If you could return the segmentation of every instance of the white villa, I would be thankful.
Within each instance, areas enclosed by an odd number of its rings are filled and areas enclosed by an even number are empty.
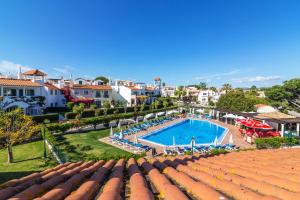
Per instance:
[[[198,101],[200,104],[200,105],[204,106],[208,106],[210,100],[215,103],[218,101],[221,95],[225,94],[225,91],[215,91],[208,89],[204,90],[200,90],[198,96]]]
[[[161,92],[161,80],[159,77],[155,78],[155,84],[153,85],[147,85],[144,83],[135,83],[131,81],[119,80],[114,81],[110,84],[113,90],[112,95],[113,95],[113,99],[116,101],[126,102],[127,106],[131,106],[138,105],[142,104],[144,102],[148,104],[152,103],[156,98],[160,96]]]
[[[38,70],[31,70],[24,73],[19,72],[18,78],[0,78],[0,108],[4,110],[9,110],[14,109],[18,107],[22,108],[26,114],[31,115],[35,115],[42,114],[44,108],[51,107],[64,107],[66,102],[65,98],[60,89],[49,83],[46,83],[46,74]]]
[[[175,97],[175,95],[176,87],[170,86],[163,86],[161,90],[161,95],[164,97]]]

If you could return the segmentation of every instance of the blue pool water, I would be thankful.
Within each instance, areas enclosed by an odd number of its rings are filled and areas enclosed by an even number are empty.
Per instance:
[[[188,119],[179,123],[153,132],[139,138],[147,141],[169,146],[169,145],[173,145],[173,137],[175,137],[175,141],[176,145],[190,145],[192,137],[194,137],[197,145],[200,144],[204,144],[213,143],[216,137],[220,143],[225,135],[227,129],[211,122],[202,120],[196,120]]]

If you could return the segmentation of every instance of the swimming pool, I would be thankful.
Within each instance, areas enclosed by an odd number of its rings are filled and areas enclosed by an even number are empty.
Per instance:
[[[152,132],[139,138],[139,140],[152,143],[159,145],[168,146],[173,145],[173,138],[175,138],[175,144],[183,146],[190,145],[192,137],[194,137],[197,145],[205,145],[212,144],[217,136],[218,142],[220,144],[228,131],[228,129],[211,122],[204,120],[198,120],[188,119],[183,121],[163,128]]]

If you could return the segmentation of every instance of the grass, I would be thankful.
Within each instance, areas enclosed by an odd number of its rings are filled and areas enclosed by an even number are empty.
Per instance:
[[[104,160],[124,158],[126,159],[135,156],[135,155],[123,150],[117,148],[99,141],[97,139],[105,137],[109,135],[109,128],[104,130],[96,131],[92,131],[84,133],[80,133],[58,136],[57,139],[59,142],[59,146],[63,153],[67,155],[68,161],[74,162],[82,160],[98,160],[102,159]]]
[[[15,178],[19,178],[30,174],[36,172],[42,171],[53,166],[57,165],[56,161],[50,153],[46,154],[49,156],[45,161],[43,158],[43,141],[35,141],[37,142],[26,143],[28,144],[17,145],[13,147],[14,162],[10,164],[7,161],[7,149],[0,149],[0,184],[8,180]]]
[[[136,155],[130,153],[107,144],[98,141],[99,138],[105,137],[109,135],[109,129],[98,131],[92,131],[84,133],[79,133],[61,136],[57,136],[58,146],[66,156],[70,162],[75,162],[85,160],[101,160],[118,159],[123,158],[127,159],[131,157],[136,157]],[[45,160],[42,158],[43,154],[43,141],[38,141],[25,144],[17,145],[13,147],[14,163],[8,164],[7,161],[7,149],[0,149],[0,183],[4,182],[11,179],[18,178],[28,175],[32,173],[42,171],[46,169],[54,166],[58,164],[51,154],[48,152],[49,157]]]

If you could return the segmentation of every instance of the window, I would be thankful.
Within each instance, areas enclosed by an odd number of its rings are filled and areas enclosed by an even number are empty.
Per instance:
[[[55,95],[57,95],[57,90],[55,90]]]
[[[52,104],[51,102],[50,107],[53,107],[53,103]]]
[[[26,92],[26,96],[34,96],[34,89],[27,89]]]
[[[95,101],[96,107],[99,108],[101,107],[101,101]]]
[[[19,89],[19,97],[20,97],[24,96],[23,89]]]
[[[3,92],[3,96],[16,96],[16,91],[17,93],[16,89],[14,89],[4,88]]]
[[[104,98],[109,98],[109,94],[108,91],[104,91]]]
[[[84,95],[88,95],[89,94],[88,90],[85,90],[84,93]]]
[[[83,84],[83,81],[80,81],[78,82],[80,86],[81,85]]]
[[[75,95],[79,95],[79,91],[75,90]]]
[[[95,97],[97,98],[101,98],[101,91],[96,91]]]
[[[58,107],[58,103],[56,101],[55,103],[55,107]]]
[[[50,90],[50,95],[53,95],[53,90]]]

